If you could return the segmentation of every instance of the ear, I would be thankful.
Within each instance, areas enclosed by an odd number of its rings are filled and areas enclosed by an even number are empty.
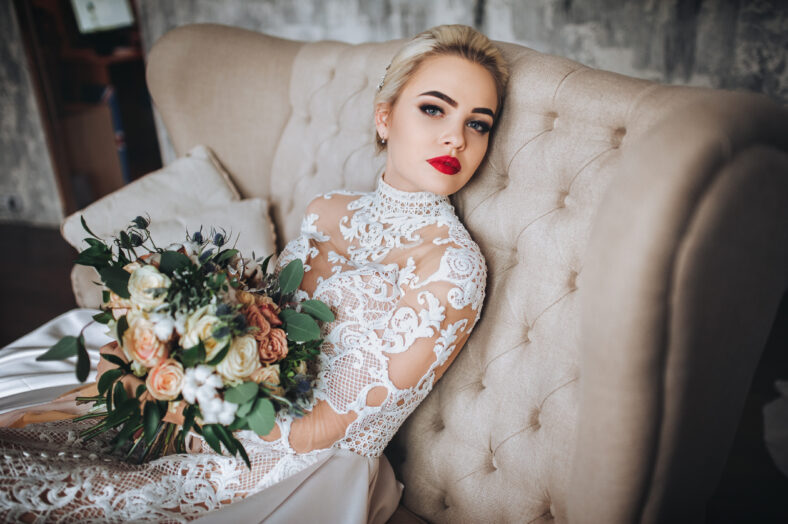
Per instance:
[[[391,104],[387,102],[381,102],[375,106],[375,123],[376,129],[381,138],[386,139],[388,138],[391,110]]]

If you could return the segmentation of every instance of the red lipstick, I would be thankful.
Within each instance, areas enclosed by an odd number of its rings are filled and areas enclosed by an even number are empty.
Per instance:
[[[453,175],[457,173],[461,170],[461,164],[457,158],[449,156],[440,156],[427,160],[434,168],[442,173],[449,175]]]

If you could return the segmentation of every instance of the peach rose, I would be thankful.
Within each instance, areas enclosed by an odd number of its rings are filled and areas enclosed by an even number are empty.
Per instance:
[[[260,341],[259,346],[260,362],[267,364],[271,364],[285,358],[288,353],[288,348],[285,330],[277,328],[273,328],[266,339]]]
[[[162,342],[156,337],[154,329],[154,324],[141,316],[136,316],[131,322],[123,337],[123,345],[131,359],[148,368],[152,368],[158,365],[169,356],[168,346],[166,342]]]
[[[280,382],[280,369],[278,364],[274,364],[272,365],[265,365],[256,370],[250,377],[251,380],[259,384],[265,382],[273,394],[281,396],[284,395],[284,390],[279,386]]]
[[[170,358],[165,360],[148,372],[146,383],[147,389],[154,398],[158,400],[174,400],[180,393],[182,388],[184,373],[182,364],[174,359]]]
[[[247,306],[242,310],[246,318],[247,323],[249,326],[257,328],[252,334],[257,341],[259,342],[266,338],[270,332],[271,328],[270,324],[263,315],[259,308],[254,304],[252,304]]]

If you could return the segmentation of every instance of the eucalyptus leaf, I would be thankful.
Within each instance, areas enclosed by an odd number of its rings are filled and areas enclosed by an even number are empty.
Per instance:
[[[108,324],[110,320],[111,321],[113,317],[112,314],[107,311],[101,311],[103,312],[97,314],[92,317],[96,322],[103,324]]]
[[[288,319],[289,318],[294,315],[298,314],[298,312],[292,309],[282,309],[278,315],[281,320],[286,323]]]
[[[208,443],[212,449],[218,453],[218,454],[222,454],[220,442],[218,437],[215,432],[212,424],[202,426],[202,435]]]
[[[98,392],[103,395],[112,384],[119,378],[124,374],[122,369],[116,368],[105,371],[99,379],[97,386]]]
[[[256,402],[254,407],[246,418],[251,429],[260,436],[266,436],[273,428],[275,420],[275,414],[273,405],[270,400],[263,398],[259,398]]]
[[[241,418],[245,417],[251,410],[254,405],[254,396],[252,399],[240,405],[236,412],[236,417]]]
[[[227,390],[224,395],[224,400],[230,402],[237,404],[240,406],[245,404],[250,400],[255,398],[259,390],[258,384],[254,382],[245,382]]]
[[[119,343],[122,345],[123,337],[126,331],[129,327],[128,322],[126,315],[123,315],[118,321],[116,326],[116,330]]]
[[[320,300],[308,300],[301,302],[301,311],[309,314],[315,318],[322,321],[329,322],[333,321],[335,319],[334,315],[328,306]]]
[[[83,335],[80,335],[77,340],[77,361],[76,374],[77,378],[80,382],[84,382],[90,374],[90,358],[85,346]]]
[[[145,404],[144,411],[144,432],[145,440],[148,444],[152,443],[156,435],[161,419],[161,415],[157,406],[156,403],[150,401]]]
[[[310,316],[304,313],[296,313],[287,317],[286,326],[287,338],[296,342],[305,342],[320,338],[321,335],[319,327],[315,320]]]
[[[283,294],[287,294],[292,292],[297,289],[303,279],[304,271],[303,264],[300,259],[294,259],[282,270],[279,276],[280,292]]]
[[[164,251],[161,255],[159,270],[161,272],[171,276],[177,269],[188,267],[192,264],[191,260],[184,254],[174,251]]]
[[[130,294],[128,290],[129,273],[120,267],[106,267],[98,271],[103,281],[109,289],[116,293],[120,298],[130,298]]]
[[[36,361],[62,360],[77,355],[78,351],[78,342],[77,337],[71,336],[65,336],[46,352],[36,358]]]

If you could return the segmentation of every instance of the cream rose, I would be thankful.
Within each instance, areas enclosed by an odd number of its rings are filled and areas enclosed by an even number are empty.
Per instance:
[[[280,381],[280,369],[278,364],[271,365],[265,365],[256,370],[250,377],[251,380],[259,384],[265,382],[271,392],[277,395],[282,396],[284,392],[283,388],[279,387]]]
[[[219,321],[218,317],[212,314],[212,310],[211,306],[203,306],[197,310],[186,320],[184,328],[185,333],[180,340],[180,345],[186,349],[193,347],[202,341],[206,352],[206,359],[211,360],[228,341],[228,337],[224,337],[220,339],[215,339],[212,334]]]
[[[285,330],[277,328],[272,328],[268,336],[259,343],[259,353],[261,362],[269,364],[276,362],[285,358],[288,353],[288,348]]]
[[[171,284],[170,278],[163,274],[153,265],[144,265],[134,270],[129,279],[128,288],[132,303],[143,309],[150,310],[163,303],[167,294],[155,290],[158,288],[168,288]]]
[[[182,364],[174,359],[170,358],[163,361],[149,372],[146,382],[147,390],[156,400],[174,400],[180,393],[183,385],[184,373]]]
[[[222,361],[216,366],[216,370],[223,378],[225,382],[230,383],[240,382],[251,375],[262,366],[258,357],[258,345],[256,340],[252,336],[246,335],[237,338],[232,341],[228,352]]]
[[[123,335],[123,347],[129,358],[148,368],[152,368],[158,365],[168,357],[168,348],[167,344],[156,337],[153,323],[141,316],[136,316],[130,323],[128,328]]]

